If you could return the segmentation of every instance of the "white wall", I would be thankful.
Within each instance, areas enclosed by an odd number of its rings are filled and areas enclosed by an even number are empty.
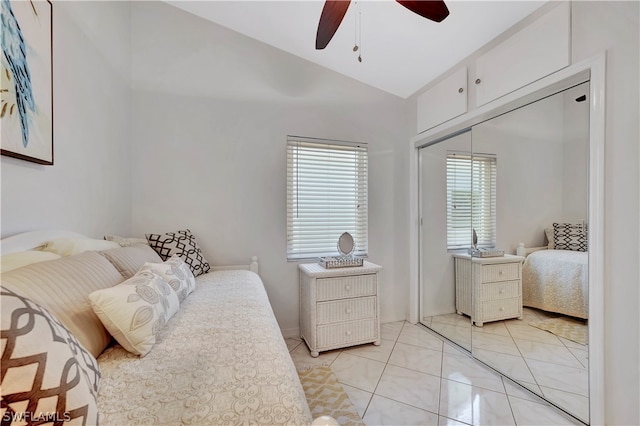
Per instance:
[[[513,255],[519,242],[523,242],[527,248],[546,244],[544,229],[556,222],[574,222],[579,223],[587,218],[587,206],[586,197],[588,182],[586,173],[587,167],[588,145],[583,137],[579,145],[573,133],[588,133],[588,110],[582,110],[582,127],[577,126],[578,118],[573,110],[584,105],[565,102],[565,97],[573,97],[574,89],[541,100],[472,127],[473,151],[497,154],[497,246]]]
[[[98,238],[107,233],[129,233],[131,216],[130,105],[130,8],[127,2],[56,2],[53,7],[54,108],[54,166],[43,166],[8,157],[1,157],[2,202],[1,233],[3,237],[20,232],[42,228],[75,230]]]
[[[607,50],[606,87],[605,195],[605,257],[604,304],[605,365],[606,425],[640,425],[640,318],[638,306],[640,299],[639,285],[640,233],[640,151],[639,108],[640,76],[640,2],[572,2],[572,61],[576,62]]]
[[[405,319],[407,309],[406,266],[401,255],[407,249],[403,231],[397,234],[397,225],[404,226],[406,180],[401,170],[404,159],[396,147],[405,147],[405,103],[400,99],[352,80],[162,3],[140,2],[132,4],[133,95],[132,114],[133,138],[133,233],[162,232],[187,227],[196,235],[206,257],[214,264],[245,263],[252,254],[259,257],[262,277],[279,323],[286,334],[298,334],[298,282],[297,263],[286,261],[286,134],[369,142],[369,260],[385,267],[381,275],[381,313],[383,321]]]
[[[563,120],[564,124],[563,131],[563,191],[563,209],[562,220],[569,223],[580,223],[588,219],[588,184],[585,185],[589,178],[589,100],[579,102],[575,100],[583,95],[589,97],[590,83],[587,82],[563,92]]]

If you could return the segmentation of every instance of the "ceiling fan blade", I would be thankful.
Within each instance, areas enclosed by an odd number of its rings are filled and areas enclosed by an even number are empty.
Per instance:
[[[350,0],[327,0],[323,8],[321,16],[319,21],[316,39],[316,49],[324,49],[328,44],[334,35],[343,19],[350,4]]]
[[[441,22],[449,15],[449,11],[443,0],[413,1],[397,0],[396,1],[408,9],[421,16],[436,22]]]

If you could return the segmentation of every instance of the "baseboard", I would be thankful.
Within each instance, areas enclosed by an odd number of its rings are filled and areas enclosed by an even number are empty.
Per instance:
[[[281,328],[281,332],[284,338],[300,338],[300,330],[297,326],[296,328],[282,329]]]

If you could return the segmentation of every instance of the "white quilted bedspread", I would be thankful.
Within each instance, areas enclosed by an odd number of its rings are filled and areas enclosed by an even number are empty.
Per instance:
[[[526,259],[522,269],[523,292],[523,305],[581,318],[588,319],[588,252],[581,252],[565,250],[541,250],[531,253]]]
[[[158,342],[143,359],[131,354],[118,345],[107,349],[98,359],[102,372],[102,378],[98,401],[101,425],[161,424],[166,425],[188,424],[203,425],[244,425],[309,424],[312,420],[302,387],[268,300],[262,281],[256,274],[248,271],[220,271],[198,276],[196,290],[182,304],[180,310],[160,333]]]

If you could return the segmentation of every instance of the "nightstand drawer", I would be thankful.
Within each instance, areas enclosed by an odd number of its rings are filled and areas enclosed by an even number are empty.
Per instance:
[[[321,326],[317,326],[317,344],[319,348],[328,347],[336,347],[339,345],[344,345],[357,344],[366,340],[373,341],[377,339],[377,320],[374,318],[369,319]]]
[[[511,298],[513,299],[508,299],[484,302],[482,302],[480,307],[483,321],[485,322],[497,319],[503,319],[512,317],[516,317],[521,315],[522,306],[520,298]]]
[[[517,279],[513,281],[502,281],[482,284],[479,299],[480,301],[495,300],[499,300],[520,297],[520,283]]]
[[[376,316],[376,296],[365,297],[326,302],[317,303],[317,325],[346,321],[362,319],[368,318],[372,318]]]
[[[335,278],[317,278],[317,290],[316,297],[317,301],[321,301],[332,300],[363,296],[376,295],[376,274],[370,274],[368,275],[361,275],[347,276]]]
[[[511,263],[482,265],[482,283],[490,282],[503,281],[516,280],[520,279],[520,263]]]

